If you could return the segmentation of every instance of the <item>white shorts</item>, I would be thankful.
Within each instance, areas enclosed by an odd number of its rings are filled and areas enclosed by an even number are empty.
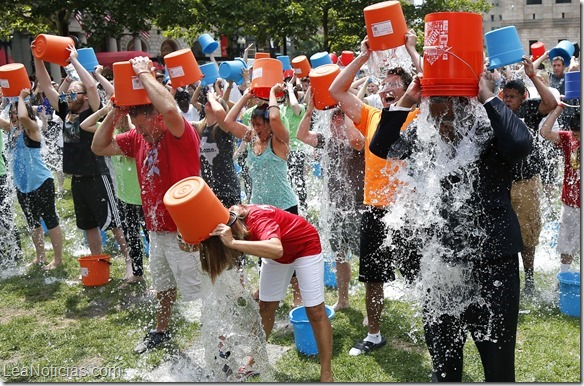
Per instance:
[[[286,295],[290,280],[294,271],[298,280],[300,291],[304,305],[308,307],[316,306],[324,302],[324,262],[322,252],[320,254],[298,258],[293,262],[289,264],[282,264],[270,259],[262,258],[260,277],[260,289],[259,296],[261,301],[271,302],[283,300]]]
[[[177,232],[150,232],[150,242],[149,265],[152,278],[153,287],[157,292],[161,292],[178,287],[182,298],[187,301],[191,301],[201,297],[201,284],[199,270],[199,252],[185,252],[180,249],[177,240]]]
[[[574,256],[580,253],[580,208],[571,207],[565,204],[562,204],[560,227],[559,229],[557,246],[556,250],[561,254],[566,254]]]

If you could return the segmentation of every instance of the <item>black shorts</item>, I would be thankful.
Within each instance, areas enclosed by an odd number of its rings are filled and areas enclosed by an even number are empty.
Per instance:
[[[73,198],[77,227],[82,230],[88,230],[98,227],[103,231],[116,227],[121,227],[121,221],[117,206],[111,178],[109,175],[97,175],[93,176],[73,176],[71,180],[71,190]]]
[[[385,240],[388,236],[388,230],[382,219],[388,211],[384,208],[367,206],[362,216],[360,235],[360,250],[359,281],[372,283],[387,282],[395,280],[395,269],[398,268],[407,281],[413,281],[419,272],[420,256],[417,248],[418,244],[410,229],[401,229],[391,233],[391,246],[385,245]]]
[[[56,211],[55,200],[55,195],[54,180],[51,178],[47,178],[39,188],[28,193],[23,193],[17,190],[17,198],[21,206],[29,228],[35,229],[41,226],[41,217],[44,221],[48,230],[52,229],[59,225],[59,219]]]

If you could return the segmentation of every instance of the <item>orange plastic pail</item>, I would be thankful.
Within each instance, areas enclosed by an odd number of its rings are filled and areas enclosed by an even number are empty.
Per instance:
[[[278,83],[283,83],[283,65],[279,60],[270,58],[264,58],[254,60],[251,87],[251,92],[256,96],[263,99],[269,99],[270,88]]]
[[[256,52],[254,57],[256,60],[258,59],[271,58],[270,53],[266,52]]]
[[[210,237],[209,235],[219,223],[227,224],[230,216],[228,211],[215,195],[211,189],[201,177],[194,176],[185,178],[173,185],[165,194],[163,200],[166,207],[183,238],[187,243],[196,244]]]
[[[200,69],[193,53],[190,48],[180,49],[164,56],[165,63],[169,76],[172,81],[172,87],[175,88],[186,86],[202,79],[203,75]]]
[[[113,64],[115,104],[119,106],[132,106],[137,105],[150,104],[151,102],[143,85],[134,71],[130,62],[128,60],[123,62],[114,62]]]
[[[333,81],[340,72],[340,67],[335,64],[325,64],[311,70],[309,76],[312,90],[314,97],[315,108],[318,110],[326,110],[335,107],[337,104],[336,100],[332,97],[329,91],[329,87]]]
[[[401,6],[400,1],[385,1],[365,7],[363,11],[364,13],[364,19],[366,26],[369,45],[370,49],[376,51],[381,51],[398,47],[405,44],[405,36],[408,30]]]
[[[4,97],[18,97],[22,89],[31,88],[31,84],[25,67],[22,63],[10,63],[12,64],[7,64],[0,67],[0,85]]]
[[[423,64],[422,97],[433,96],[454,96],[473,97],[477,96],[479,78],[484,68],[483,38],[482,27],[482,16],[476,13],[458,12],[441,12],[425,15],[425,28]]]
[[[65,68],[68,64],[67,60],[70,58],[70,52],[67,48],[71,45],[75,46],[74,40],[70,37],[57,36],[55,35],[39,34],[34,41],[34,46],[33,55],[38,59],[48,62],[57,64]]]
[[[105,254],[100,255],[93,255],[81,257],[78,259],[80,266],[83,286],[100,286],[108,283],[110,276],[110,256]]]
[[[535,42],[537,43],[533,43],[530,47],[531,49],[531,53],[533,57],[533,60],[535,60],[542,56],[545,52],[545,47],[543,42]]]
[[[310,63],[308,59],[305,55],[300,55],[291,60],[291,64],[298,79],[299,78],[303,78],[308,77],[311,69],[311,67]]]

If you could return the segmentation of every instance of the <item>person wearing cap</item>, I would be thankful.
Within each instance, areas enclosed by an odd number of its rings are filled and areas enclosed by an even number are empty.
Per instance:
[[[526,158],[513,165],[513,182],[511,190],[511,202],[519,220],[524,247],[521,253],[525,275],[525,285],[523,290],[524,294],[531,297],[535,295],[534,269],[535,251],[539,241],[542,225],[540,210],[541,204],[541,175],[543,159],[542,154],[542,138],[538,135],[540,123],[545,116],[557,106],[557,101],[550,89],[537,77],[533,64],[529,58],[523,57],[523,63],[525,74],[531,79],[539,94],[540,98],[527,98],[526,88],[524,82],[518,79],[509,81],[503,86],[502,98],[507,107],[519,117],[524,120],[532,135],[534,143],[532,150]]]
[[[262,258],[262,269],[260,273],[260,314],[265,335],[267,340],[274,326],[276,310],[286,294],[292,274],[296,271],[307,315],[314,333],[320,360],[320,382],[333,382],[332,364],[333,338],[331,324],[325,308],[324,273],[324,263],[319,233],[305,218],[270,205],[237,205],[230,208],[231,218],[229,224],[219,224],[199,246],[202,270],[210,276],[213,282],[225,270],[238,266],[242,254],[254,255]],[[254,363],[253,357],[247,365],[251,367]]]
[[[364,196],[363,202],[365,209],[361,217],[359,257],[359,281],[365,283],[366,299],[366,317],[363,324],[367,326],[368,332],[366,337],[351,348],[348,355],[357,356],[381,348],[387,343],[386,337],[382,335],[380,328],[381,315],[384,307],[384,283],[395,280],[396,265],[408,282],[413,281],[419,269],[418,265],[417,248],[408,236],[411,230],[405,229],[394,236],[401,241],[401,246],[396,251],[383,246],[386,235],[386,227],[382,220],[394,198],[395,191],[401,182],[395,177],[401,166],[401,161],[389,160],[377,156],[370,151],[368,145],[381,119],[381,110],[365,103],[352,93],[350,88],[357,73],[368,60],[372,52],[368,45],[368,40],[366,36],[361,43],[361,53],[345,67],[332,83],[329,89],[331,96],[338,102],[341,109],[354,123],[356,127],[366,138],[365,153]],[[405,92],[412,79],[411,75],[401,67],[389,68],[379,92],[384,109],[396,102]],[[412,109],[412,118],[416,113],[416,109]]]
[[[416,232],[420,232],[422,255],[420,279],[424,335],[432,361],[432,381],[461,383],[463,374],[463,357],[464,347],[469,331],[479,352],[486,382],[515,382],[515,350],[520,297],[518,253],[522,250],[520,226],[511,204],[512,166],[527,156],[532,149],[532,135],[523,121],[494,94],[495,82],[492,72],[486,71],[480,75],[477,98],[450,96],[422,97],[421,74],[417,75],[406,92],[394,106],[384,110],[382,120],[369,145],[375,156],[400,158],[407,162],[407,172],[412,181],[407,191],[397,195],[395,205],[390,208],[387,218],[392,220],[388,225],[392,230],[399,225],[399,219],[415,222]],[[417,104],[421,107],[419,117],[403,132],[399,132],[411,108]]]
[[[189,301],[200,298],[202,289],[197,266],[191,254],[180,249],[176,242],[177,228],[163,202],[164,195],[171,186],[184,178],[200,175],[199,138],[194,128],[180,114],[173,97],[160,82],[155,79],[151,60],[147,57],[137,57],[130,60],[134,73],[140,80],[152,104],[123,107],[117,106],[107,113],[105,118],[96,131],[91,149],[100,156],[124,155],[135,159],[142,202],[146,223],[150,238],[150,268],[152,283],[158,302],[156,314],[156,325],[133,350],[138,354],[159,346],[172,337],[169,327],[173,305],[176,301],[178,289],[183,299]],[[128,113],[135,127],[128,131],[114,136],[114,128],[117,121],[123,118]]]

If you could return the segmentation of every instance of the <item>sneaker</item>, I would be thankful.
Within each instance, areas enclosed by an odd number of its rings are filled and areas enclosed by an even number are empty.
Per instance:
[[[149,350],[158,346],[164,342],[170,340],[170,335],[166,332],[150,331],[145,337],[143,341],[138,343],[134,349],[135,353],[141,354],[148,350]]]

